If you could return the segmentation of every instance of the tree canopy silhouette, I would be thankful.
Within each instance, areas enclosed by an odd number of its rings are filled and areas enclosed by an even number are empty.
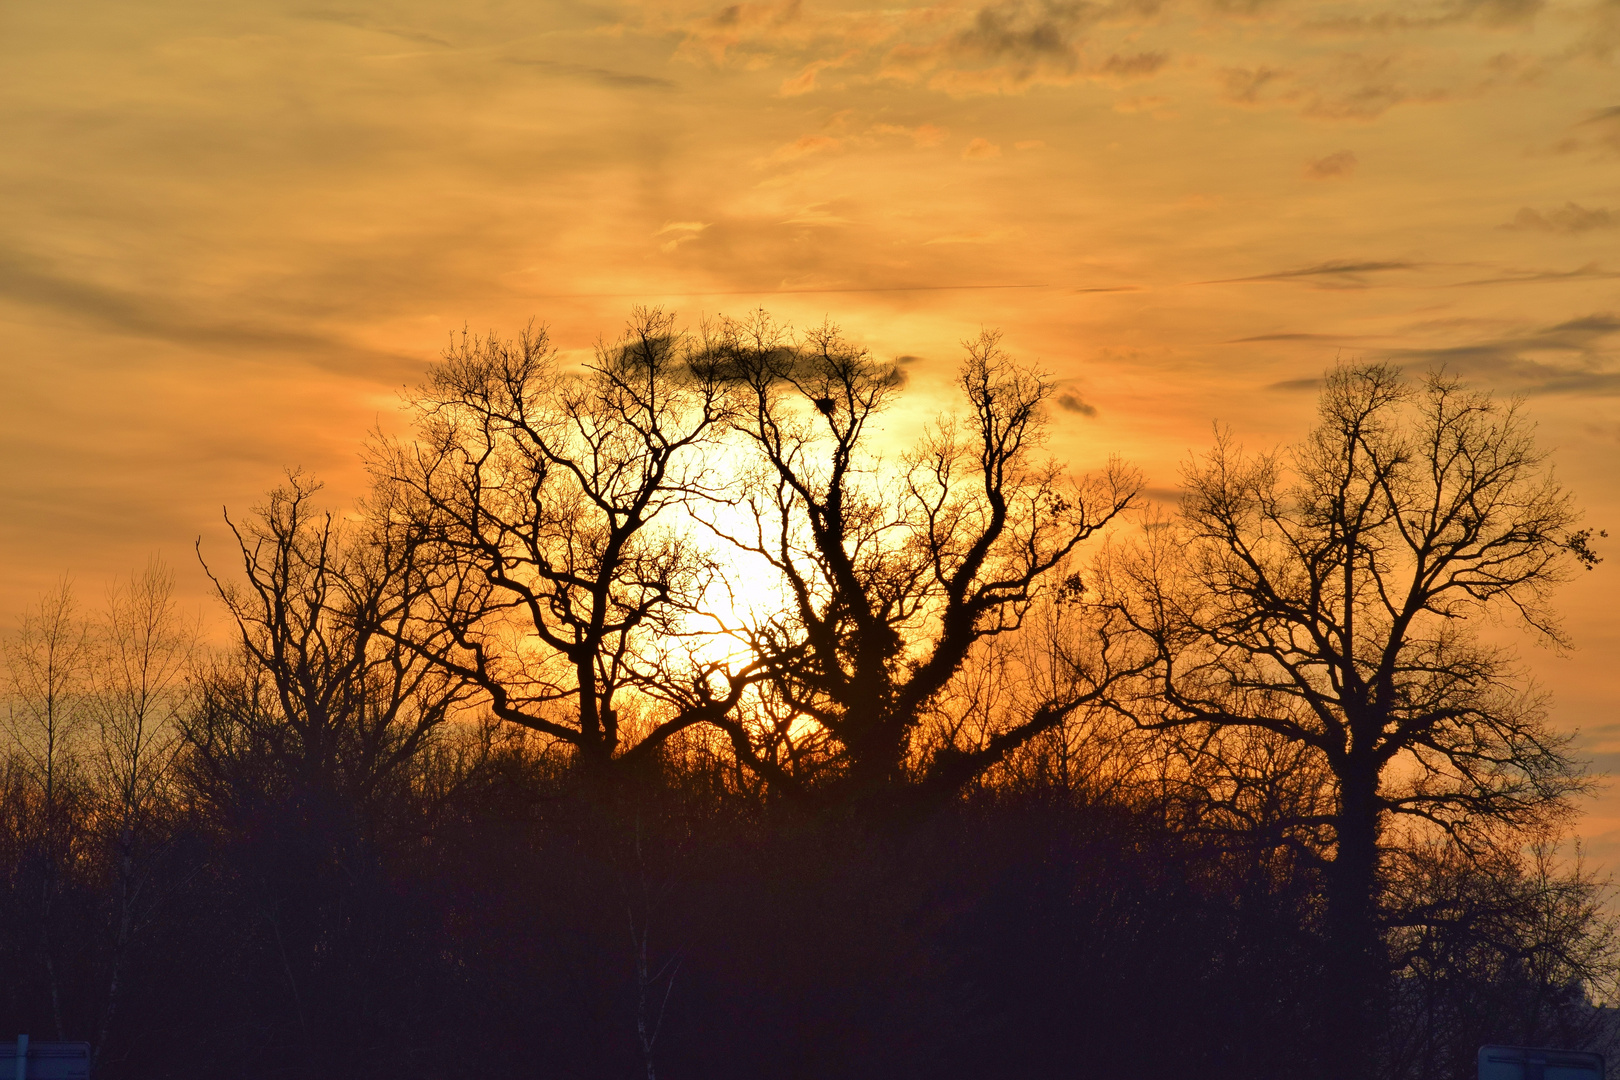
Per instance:
[[[481,689],[496,716],[569,744],[590,764],[642,755],[675,733],[730,708],[747,680],[734,678],[717,705],[710,700],[631,730],[620,715],[638,704],[634,696],[684,679],[708,687],[717,665],[698,663],[698,672],[670,671],[662,641],[676,635],[717,570],[710,556],[675,526],[676,511],[718,483],[711,454],[731,407],[728,387],[704,351],[660,311],[637,311],[621,339],[598,345],[595,360],[578,373],[565,371],[544,329],[527,331],[516,341],[463,337],[410,398],[417,422],[411,439],[379,442],[371,465],[387,504],[388,526],[431,573],[430,608],[398,635],[432,664]]]
[[[1187,466],[1180,513],[1110,563],[1110,601],[1158,657],[1151,674],[1115,703],[1148,729],[1214,733],[1242,729],[1303,747],[1330,779],[1330,805],[1295,822],[1297,836],[1325,862],[1328,923],[1337,951],[1339,1066],[1343,1076],[1362,1075],[1373,1041],[1375,1002],[1388,965],[1380,944],[1386,854],[1413,822],[1437,831],[1463,852],[1478,852],[1570,813],[1570,798],[1587,787],[1567,736],[1550,728],[1544,697],[1534,691],[1509,651],[1476,631],[1477,620],[1505,615],[1555,647],[1566,643],[1549,604],[1552,588],[1595,560],[1571,496],[1557,482],[1518,405],[1466,390],[1445,374],[1408,382],[1393,366],[1370,364],[1340,366],[1327,377],[1316,425],[1306,439],[1282,452],[1247,455],[1222,431],[1213,450]]]
[[[774,695],[792,719],[808,718],[830,739],[833,758],[855,792],[876,793],[919,781],[940,791],[952,792],[1089,699],[1086,692],[1047,702],[971,747],[938,746],[929,761],[919,761],[915,740],[922,721],[981,640],[1016,630],[1039,590],[1062,586],[1056,573],[1083,542],[1132,506],[1141,483],[1137,472],[1115,460],[1100,474],[1073,478],[1062,465],[1042,458],[1046,402],[1054,390],[1049,378],[1008,356],[994,332],[968,342],[955,382],[962,410],[938,418],[892,465],[884,460],[875,427],[902,390],[901,370],[846,342],[830,324],[794,339],[762,313],[747,322],[728,324],[718,343],[728,371],[744,389],[733,425],[763,464],[741,501],[746,532],[720,530],[732,544],[767,563],[786,586],[786,609],[758,622],[749,636]],[[722,720],[740,754],[759,764],[741,718]],[[777,767],[772,777],[790,785],[795,779]]]

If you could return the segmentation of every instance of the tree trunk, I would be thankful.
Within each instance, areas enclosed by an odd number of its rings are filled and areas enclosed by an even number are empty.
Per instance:
[[[1374,1074],[1381,1002],[1387,970],[1377,919],[1379,816],[1377,806],[1377,772],[1371,767],[1354,767],[1341,777],[1337,821],[1337,851],[1327,878],[1328,988],[1323,1000],[1327,1055],[1324,1075],[1342,1080],[1367,1080]]]
[[[866,729],[847,738],[849,761],[847,777],[851,801],[865,813],[884,812],[903,791],[904,737],[882,718],[861,726]]]

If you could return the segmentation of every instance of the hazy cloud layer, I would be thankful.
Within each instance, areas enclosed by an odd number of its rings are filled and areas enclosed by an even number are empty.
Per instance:
[[[1369,121],[1396,107],[1474,97],[1499,85],[1531,80],[1573,60],[1585,35],[1525,53],[1502,52],[1502,34],[1533,32],[1542,0],[1461,0],[1425,5],[1397,5],[1347,16],[1329,3],[1218,2],[1201,4],[1163,0],[993,0],[989,3],[872,8],[780,0],[723,5],[681,16],[665,11],[651,24],[670,26],[681,34],[678,56],[714,67],[787,69],[777,92],[788,97],[895,81],[958,97],[1025,93],[1035,88],[1095,84],[1112,90],[1126,108],[1145,99],[1136,86],[1146,82],[1173,92],[1146,95],[1159,109],[1186,95],[1252,109],[1283,108],[1320,121]],[[1327,48],[1300,49],[1302,40]],[[1200,73],[1214,70],[1213,84]]]

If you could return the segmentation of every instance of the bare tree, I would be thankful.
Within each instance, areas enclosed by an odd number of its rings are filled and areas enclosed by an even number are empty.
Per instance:
[[[14,746],[20,752],[39,798],[31,845],[39,870],[39,950],[46,973],[56,1036],[64,1038],[61,978],[57,953],[59,943],[53,940],[54,912],[66,871],[82,841],[75,804],[79,789],[78,733],[85,715],[89,651],[87,626],[79,616],[70,583],[65,577],[22,616],[16,631],[5,640],[5,670],[7,682],[6,725]]]
[[[1394,822],[1420,823],[1466,851],[1486,852],[1502,831],[1535,827],[1569,813],[1569,798],[1585,786],[1567,738],[1548,727],[1545,705],[1507,651],[1483,641],[1470,619],[1512,617],[1543,642],[1566,644],[1549,604],[1553,587],[1594,558],[1570,496],[1559,487],[1520,410],[1435,375],[1414,386],[1388,365],[1342,366],[1328,376],[1316,427],[1303,442],[1283,452],[1247,456],[1223,433],[1213,450],[1187,467],[1181,514],[1113,563],[1108,578],[1113,603],[1159,656],[1152,676],[1116,703],[1145,727],[1193,734],[1248,730],[1303,747],[1330,779],[1331,806],[1294,824],[1318,838],[1326,865],[1327,925],[1336,953],[1336,1058],[1343,1076],[1362,1075],[1373,1040],[1375,1004],[1388,969],[1380,938],[1385,852],[1398,838]]]
[[[167,791],[180,738],[180,722],[191,691],[189,673],[197,636],[197,624],[181,615],[174,598],[174,573],[154,557],[144,571],[110,588],[104,615],[93,637],[92,687],[89,704],[98,735],[94,757],[100,822],[111,878],[111,925],[106,996],[93,1045],[98,1057],[121,1002],[122,979],[131,947],[164,899],[154,885],[155,849],[161,843],[158,827],[168,802]]]
[[[187,722],[187,778],[215,822],[246,840],[235,847],[248,902],[266,933],[308,1060],[315,1062],[341,977],[364,944],[366,886],[376,878],[388,811],[409,798],[413,768],[468,695],[463,682],[402,643],[403,629],[421,617],[432,584],[416,560],[418,549],[387,525],[394,509],[380,502],[347,523],[313,505],[320,485],[296,472],[240,525],[228,517],[241,561],[240,577],[211,576],[237,631],[236,648],[216,658],[201,680],[199,699]],[[349,988],[368,998],[382,988],[363,985]]]
[[[915,739],[926,714],[957,675],[977,641],[1016,629],[1035,594],[1077,547],[1131,504],[1140,483],[1136,472],[1114,461],[1102,475],[1073,480],[1055,463],[1038,461],[1051,382],[1006,356],[993,332],[969,342],[957,381],[968,415],[943,417],[894,468],[886,468],[874,448],[878,419],[895,401],[903,383],[897,367],[845,342],[830,324],[794,341],[762,313],[750,322],[729,324],[718,346],[748,399],[734,425],[759,454],[763,476],[743,502],[743,526],[711,525],[739,547],[770,566],[783,583],[786,612],[764,618],[748,633],[781,703],[831,734],[852,789],[873,794],[919,780],[936,790],[952,791],[1079,706],[1085,693],[1047,702],[972,747],[940,745],[927,763],[917,761]],[[746,732],[734,718],[725,722],[739,753],[752,756]]]
[[[1163,800],[1166,784],[1194,783],[1169,741],[1142,730],[1098,698],[1095,689],[1142,662],[1141,652],[1126,658],[1116,614],[1098,608],[1068,562],[1057,571],[1065,584],[1038,597],[1024,616],[1018,632],[989,637],[976,643],[960,674],[932,706],[922,739],[924,755],[936,753],[935,746],[980,750],[1002,731],[1045,711],[1062,713],[1061,718],[1010,752],[976,780],[985,787],[1056,794],[1088,804],[1144,805]]]
[[[142,815],[152,806],[167,778],[179,738],[178,724],[189,692],[188,678],[198,627],[181,614],[174,598],[174,573],[154,557],[143,572],[110,588],[105,613],[94,640],[94,692],[90,705],[98,730],[97,761],[110,815],[121,835],[138,828]]]
[[[1578,845],[1571,854],[1542,837],[1520,850],[1498,850],[1486,858],[1470,859],[1452,845],[1420,844],[1396,854],[1389,874],[1398,917],[1391,933],[1394,1003],[1385,1052],[1384,1075],[1401,1080],[1474,1076],[1477,1049],[1482,1043],[1582,1047],[1609,1053],[1614,1049],[1613,1003],[1620,988],[1620,919],[1613,911],[1612,882],[1587,870]]]
[[[70,582],[64,578],[21,617],[17,630],[6,640],[5,665],[8,692],[6,714],[8,733],[28,761],[47,807],[54,805],[65,771],[72,759],[75,734],[84,716],[88,652],[88,628],[78,614]]]
[[[676,637],[716,571],[712,560],[681,527],[691,499],[717,483],[707,454],[730,411],[728,391],[703,349],[677,330],[672,315],[639,309],[618,341],[599,344],[594,361],[578,372],[566,371],[544,330],[525,332],[516,342],[462,337],[411,400],[418,421],[413,441],[382,443],[372,461],[380,489],[389,492],[391,523],[434,568],[433,610],[419,623],[426,637],[401,636],[436,667],[481,688],[496,716],[572,746],[587,764],[643,755],[672,734],[730,708],[745,682],[710,662],[682,671],[668,670],[675,657],[659,643]],[[620,721],[628,708],[661,700],[687,703],[655,714],[635,731]]]
[[[241,528],[227,518],[240,551],[242,580],[223,580],[209,572],[238,632],[239,663],[218,669],[188,731],[199,769],[221,781],[232,774],[232,756],[249,745],[299,790],[364,800],[404,766],[465,698],[465,684],[401,641],[428,607],[432,581],[417,561],[418,549],[387,525],[398,509],[380,501],[350,530],[311,504],[321,485],[295,472]],[[429,635],[418,646],[431,650],[441,638]]]

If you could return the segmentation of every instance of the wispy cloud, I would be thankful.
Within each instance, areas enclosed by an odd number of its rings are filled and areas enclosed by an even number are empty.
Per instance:
[[[1381,354],[1400,362],[1445,368],[1486,385],[1529,394],[1572,394],[1607,395],[1620,394],[1620,318],[1611,313],[1598,313],[1520,332],[1442,347],[1391,349]]]
[[[1308,21],[1307,27],[1313,31],[1345,34],[1384,34],[1415,30],[1428,30],[1468,23],[1495,29],[1527,26],[1545,8],[1545,0],[1444,0],[1440,3],[1414,3],[1380,11],[1350,15],[1338,14]]]
[[[1620,278],[1620,271],[1605,270],[1595,262],[1567,271],[1543,270],[1515,271],[1497,276],[1454,283],[1454,287],[1557,283],[1580,280],[1599,280]]]
[[[419,361],[381,355],[320,334],[248,318],[217,319],[208,315],[214,304],[187,305],[182,302],[118,288],[61,273],[43,259],[13,250],[0,249],[0,298],[63,316],[79,327],[92,325],[104,332],[165,341],[186,346],[296,356],[320,367],[352,374],[418,368]]]
[[[994,230],[978,230],[967,232],[941,235],[924,241],[924,246],[941,245],[974,245],[999,243],[1021,239],[1025,233],[1020,227]]]
[[[1095,405],[1085,401],[1073,392],[1063,392],[1058,395],[1055,400],[1058,407],[1065,411],[1093,418],[1099,414]]]
[[[677,86],[676,82],[667,78],[640,73],[618,71],[596,66],[545,59],[507,57],[506,62],[514,65],[539,69],[558,76],[579,78],[612,88],[635,89],[672,89]]]
[[[879,69],[880,76],[904,82],[925,82],[929,87],[955,95],[1018,93],[1038,85],[1060,86],[1087,80],[1122,86],[1155,76],[1169,64],[1170,54],[1163,48],[1145,48],[1131,41],[1105,39],[1098,32],[1107,27],[1139,27],[1156,21],[1161,5],[1155,0],[1120,0],[1114,3],[1092,3],[1069,0],[999,0],[974,9],[965,22],[935,34],[915,34],[888,47]]]
[[[1560,153],[1595,152],[1601,157],[1620,153],[1620,106],[1611,106],[1591,113],[1571,127],[1571,133],[1554,145],[1553,149]]]
[[[843,66],[856,54],[851,51],[837,57],[816,60],[806,65],[795,75],[783,80],[778,92],[782,97],[792,97],[810,93],[818,88],[819,76],[822,71]]]
[[[441,48],[453,48],[452,43],[444,38],[421,30],[375,19],[360,11],[331,9],[310,9],[298,12],[294,16],[314,21],[333,23],[361,30],[385,35],[418,44],[435,46]]]
[[[666,238],[660,243],[660,250],[667,254],[675,252],[681,245],[697,239],[707,230],[712,227],[712,223],[699,221],[672,221],[664,224],[653,236]]]
[[[949,130],[934,124],[925,123],[912,127],[888,123],[879,123],[872,126],[869,130],[871,134],[879,136],[899,135],[909,137],[916,148],[923,149],[939,146],[949,134]]]
[[[1285,69],[1261,65],[1253,67],[1233,67],[1224,69],[1220,74],[1218,83],[1221,97],[1229,103],[1244,105],[1254,105],[1260,103],[1268,88],[1280,87],[1289,74]]]
[[[1313,55],[1306,61],[1291,58],[1287,64],[1260,62],[1221,68],[1213,82],[1217,97],[1228,104],[1248,108],[1287,107],[1320,121],[1371,121],[1399,105],[1432,104],[1447,100],[1452,94],[1444,75],[1430,70],[1419,58],[1392,45],[1379,34],[1369,34],[1368,48]]]
[[[1392,55],[1347,54],[1310,79],[1301,110],[1303,115],[1322,120],[1368,121],[1376,119],[1397,106],[1411,104],[1433,104],[1447,100],[1451,93],[1444,85],[1438,85],[1413,62]]]
[[[1303,173],[1307,179],[1320,180],[1346,178],[1353,174],[1358,164],[1355,154],[1347,149],[1307,162]]]
[[[1347,261],[1321,263],[1301,268],[1248,276],[1204,281],[1195,284],[1257,283],[1298,281],[1323,288],[1344,289],[1366,288],[1372,285],[1368,275],[1380,273],[1418,269],[1427,264],[1405,261]]]
[[[1281,332],[1259,335],[1255,335],[1229,340],[1224,344],[1237,344],[1267,342],[1344,342],[1368,340],[1375,335],[1334,335],[1318,333],[1296,332]]]
[[[1574,234],[1596,230],[1613,228],[1620,224],[1620,217],[1607,208],[1587,208],[1570,201],[1565,206],[1542,212],[1527,206],[1519,209],[1512,220],[1500,227],[1507,230],[1522,231],[1535,231]]]
[[[777,147],[771,154],[768,161],[772,163],[781,163],[790,162],[818,154],[837,151],[843,148],[843,140],[831,136],[821,135],[805,135],[791,142]]]

